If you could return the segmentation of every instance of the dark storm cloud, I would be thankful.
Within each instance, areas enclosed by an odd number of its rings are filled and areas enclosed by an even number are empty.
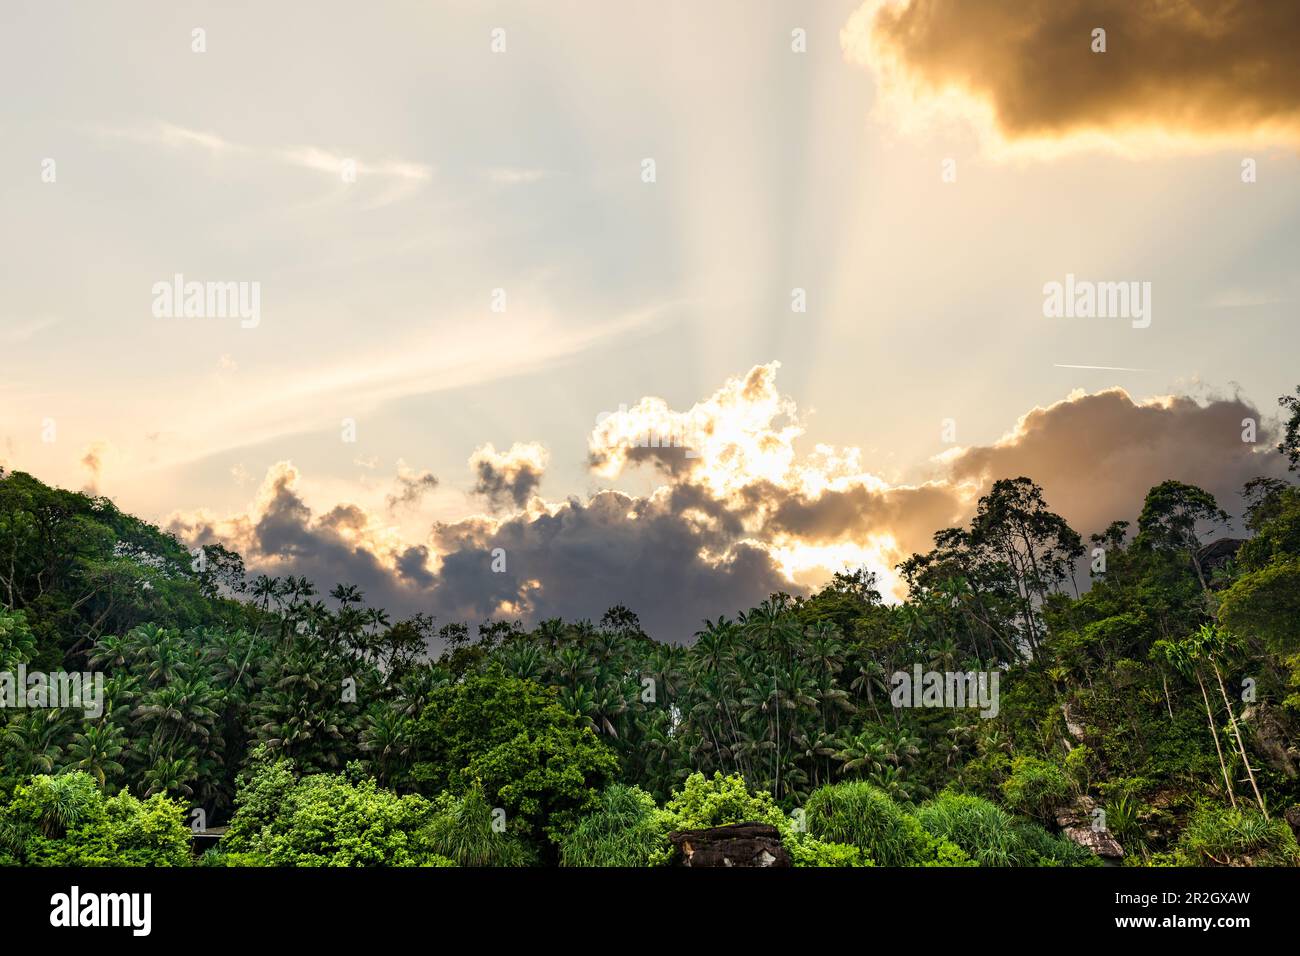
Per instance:
[[[792,590],[764,550],[737,543],[726,558],[715,563],[700,557],[705,534],[684,516],[654,502],[608,491],[596,494],[585,504],[573,499],[554,514],[514,518],[489,531],[483,524],[443,526],[435,530],[439,544],[456,548],[444,558],[435,592],[439,605],[464,616],[483,615],[502,602],[526,602],[534,619],[556,616],[597,618],[611,605],[621,603],[636,611],[648,632],[664,640],[687,641],[705,617],[730,614],[753,605],[776,590]],[[506,572],[492,572],[492,550],[504,551]]]
[[[878,491],[859,485],[844,491],[828,491],[815,498],[791,495],[785,496],[773,514],[771,522],[772,527],[809,541],[822,542],[860,539],[869,533],[889,533],[903,554],[928,550],[935,530],[958,523],[967,516],[969,510],[953,486],[935,483],[914,487],[899,487]]]
[[[852,479],[814,495],[772,480],[757,480],[721,494],[684,478],[644,498],[610,490],[544,507],[533,497],[524,511],[499,517],[477,516],[434,526],[426,544],[395,544],[358,505],[341,504],[316,517],[295,489],[298,474],[285,462],[272,469],[250,514],[221,523],[201,517],[172,525],[182,537],[197,544],[217,540],[243,553],[251,572],[306,574],[323,591],[338,581],[359,584],[372,604],[386,607],[395,618],[423,610],[448,620],[596,618],[617,603],[636,610],[648,632],[665,641],[688,641],[705,617],[731,616],[779,590],[798,593],[763,546],[863,544],[893,540],[887,561],[930,549],[934,531],[967,522],[980,495],[997,479],[1027,475],[1043,486],[1047,502],[1084,535],[1101,530],[1113,519],[1135,519],[1148,489],[1169,478],[1210,490],[1228,512],[1241,513],[1240,487],[1257,474],[1284,474],[1284,460],[1272,450],[1275,430],[1254,406],[1238,397],[1200,403],[1183,396],[1138,404],[1121,389],[1080,394],[1026,414],[1008,436],[995,444],[960,449],[938,463],[930,481],[909,487]],[[1256,444],[1241,440],[1248,421],[1256,422]]]
[[[474,493],[483,497],[494,510],[502,510],[512,506],[521,509],[538,489],[545,469],[546,453],[540,445],[515,443],[507,452],[497,453],[490,443],[474,451],[469,463],[475,474]]]

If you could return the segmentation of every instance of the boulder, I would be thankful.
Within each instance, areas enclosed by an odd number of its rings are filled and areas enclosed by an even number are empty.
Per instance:
[[[1194,556],[1194,562],[1207,581],[1212,577],[1213,572],[1221,568],[1234,558],[1241,547],[1245,543],[1244,539],[1226,538],[1218,539],[1203,546],[1197,550]],[[1222,582],[1210,585],[1212,589],[1219,590],[1226,585]]]
[[[682,865],[691,867],[792,867],[791,858],[782,845],[779,832],[773,825],[755,823],[743,823],[725,826],[669,833],[669,840],[680,852]]]
[[[1300,803],[1289,808],[1285,811],[1284,818],[1299,841],[1300,839]]]
[[[1091,797],[1084,795],[1079,797],[1072,803],[1058,808],[1055,814],[1057,823],[1065,837],[1080,846],[1107,860],[1118,860],[1124,856],[1123,848],[1108,829],[1097,829],[1094,822],[1095,818],[1096,803]]]
[[[1300,754],[1292,742],[1294,736],[1276,709],[1261,701],[1247,707],[1241,715],[1240,722],[1245,725],[1257,750],[1272,769],[1289,779],[1296,779],[1298,771],[1297,765]]]

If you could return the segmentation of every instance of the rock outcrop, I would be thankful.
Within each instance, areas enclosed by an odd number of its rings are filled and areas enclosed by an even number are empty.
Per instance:
[[[692,867],[791,867],[793,862],[782,844],[779,832],[773,825],[755,823],[743,823],[726,826],[669,833],[669,841],[680,851],[681,865]]]
[[[1294,737],[1277,710],[1261,701],[1245,708],[1239,722],[1246,727],[1258,752],[1272,769],[1289,779],[1295,779],[1300,768],[1300,752],[1293,743]]]
[[[1077,798],[1073,803],[1057,808],[1056,821],[1064,836],[1106,860],[1120,860],[1124,855],[1123,848],[1109,830],[1098,826],[1099,818],[1096,814],[1096,803],[1092,798],[1085,795]]]

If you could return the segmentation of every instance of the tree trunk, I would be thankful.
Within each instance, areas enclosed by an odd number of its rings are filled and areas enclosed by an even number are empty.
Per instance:
[[[1197,667],[1196,672],[1198,683],[1202,692],[1207,718],[1225,782],[1232,807],[1236,809],[1235,795],[1223,756],[1213,719],[1209,701],[1199,670]]]
[[[1268,820],[1269,816],[1261,796],[1240,734],[1238,725],[1219,670],[1216,663],[1211,661],[1221,693],[1228,711],[1230,726],[1237,742],[1239,752],[1248,775],[1257,802],[1266,820]]]

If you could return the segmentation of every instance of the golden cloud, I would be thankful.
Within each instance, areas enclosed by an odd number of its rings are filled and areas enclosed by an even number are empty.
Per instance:
[[[1053,153],[1088,146],[1139,154],[1162,148],[1193,149],[1244,143],[1300,143],[1300,17],[1292,0],[1098,0],[1087,3],[1067,0],[867,0],[840,31],[845,58],[875,73],[883,115],[904,128],[956,117],[974,124],[992,151]],[[1105,52],[1095,52],[1098,30],[1104,30]]]

